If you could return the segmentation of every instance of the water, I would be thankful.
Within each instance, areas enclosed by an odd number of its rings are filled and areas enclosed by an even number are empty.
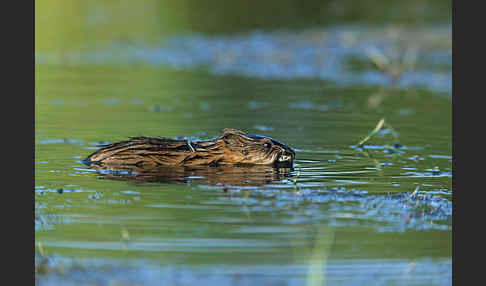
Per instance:
[[[81,281],[110,285],[157,285],[161,281],[176,285],[247,285],[251,284],[300,285],[364,285],[450,285],[452,278],[452,160],[450,49],[442,44],[426,50],[424,42],[418,41],[418,63],[393,84],[387,73],[371,67],[363,43],[375,43],[385,53],[400,44],[401,36],[379,43],[379,28],[336,27],[318,30],[246,33],[222,37],[187,34],[172,37],[163,44],[147,45],[140,42],[131,45],[113,44],[79,53],[36,53],[35,178],[35,240],[53,258],[49,262],[53,269],[49,275],[37,275],[41,285],[74,285]],[[192,140],[214,138],[225,128],[235,128],[274,138],[294,148],[297,154],[294,169],[252,168],[206,169],[191,171],[174,169],[158,174],[99,173],[86,167],[81,160],[103,144],[137,136],[187,137]],[[382,117],[388,125],[362,148],[355,147],[375,126]],[[441,43],[450,39],[447,26],[420,30],[419,35],[435,34]],[[296,62],[285,66],[286,57],[268,57],[272,52],[295,55]],[[332,55],[332,61],[315,66],[320,50]],[[315,39],[329,34],[329,41],[312,44]],[[349,37],[347,46],[338,41],[343,34]],[[389,149],[395,143],[399,148]]]

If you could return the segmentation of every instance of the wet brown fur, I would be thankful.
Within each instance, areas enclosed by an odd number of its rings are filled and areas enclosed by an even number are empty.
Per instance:
[[[128,168],[132,167],[143,168],[150,168],[162,166],[175,166],[226,165],[251,164],[264,165],[280,163],[292,164],[295,154],[292,149],[272,138],[249,134],[236,129],[224,129],[222,135],[213,140],[191,142],[184,140],[177,140],[165,138],[138,137],[105,146],[88,156],[83,162],[87,165],[100,168],[115,167]]]

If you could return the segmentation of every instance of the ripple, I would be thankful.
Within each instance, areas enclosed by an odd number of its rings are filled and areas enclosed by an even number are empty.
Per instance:
[[[62,139],[47,139],[39,140],[39,144],[52,144],[69,143],[78,143],[82,142],[82,140],[76,139],[70,139],[64,138]]]
[[[240,204],[248,206],[250,211],[270,211],[281,210],[285,211],[292,207],[305,208],[310,214],[307,219],[301,218],[310,222],[319,219],[327,220],[332,226],[348,226],[352,223],[350,219],[381,231],[388,232],[403,232],[409,229],[422,230],[434,229],[441,230],[451,230],[452,202],[448,199],[435,195],[444,191],[438,191],[407,193],[398,193],[386,195],[371,195],[361,190],[348,190],[344,188],[335,188],[333,189],[299,189],[295,192],[284,191],[256,190],[246,193],[236,190],[230,190],[232,197],[219,197],[220,200],[229,201],[234,204]],[[292,224],[297,221],[290,220],[286,222]],[[243,194],[242,198],[233,195]],[[302,223],[302,219],[297,222]]]
[[[300,263],[288,264],[261,264],[257,265],[243,264],[238,265],[230,264],[221,264],[199,265],[195,267],[180,264],[164,265],[158,265],[137,260],[131,263],[121,263],[117,261],[106,259],[80,259],[74,260],[62,257],[49,257],[47,262],[42,262],[40,257],[36,254],[35,261],[36,268],[40,263],[45,263],[53,270],[47,275],[40,274],[36,275],[36,284],[43,285],[77,285],[81,284],[92,285],[160,285],[160,280],[169,285],[280,285],[309,285],[312,278],[325,278],[325,284],[338,285],[452,285],[452,259],[418,259],[414,260],[400,259],[355,259],[327,260],[322,263],[309,262],[304,264]]]

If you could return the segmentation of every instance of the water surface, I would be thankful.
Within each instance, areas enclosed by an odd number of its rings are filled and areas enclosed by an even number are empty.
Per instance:
[[[373,67],[367,77],[360,72],[337,69],[335,74],[325,72],[326,68],[343,67],[359,58],[359,71],[367,68],[365,53],[337,45],[332,39],[323,49],[340,60],[316,70],[314,65],[321,46],[309,44],[309,35],[319,36],[315,31],[297,35],[290,33],[269,33],[210,38],[186,35],[174,38],[167,46],[125,46],[119,54],[109,56],[114,47],[80,53],[67,62],[46,53],[35,55],[39,62],[36,67],[35,162],[35,241],[58,259],[53,264],[63,265],[65,275],[53,273],[40,280],[47,285],[67,285],[86,280],[107,284],[117,281],[128,284],[157,285],[157,281],[198,285],[266,283],[296,285],[326,282],[333,285],[391,285],[448,285],[452,278],[452,150],[449,54],[446,50],[419,54],[430,63],[409,71],[401,80],[393,85],[386,74]],[[293,170],[278,170],[263,168],[173,173],[146,180],[138,180],[119,174],[98,173],[79,162],[102,144],[137,136],[185,137],[195,140],[217,137],[223,128],[236,128],[277,139],[294,148],[297,154]],[[286,69],[281,58],[271,58],[263,70],[260,55],[251,56],[252,46],[257,45],[259,51],[272,50],[286,40],[294,44],[282,45],[282,53],[301,49],[300,60]],[[245,53],[236,53],[229,62],[213,57],[214,51],[192,49],[199,46],[239,51],[232,46],[240,47]],[[384,117],[388,125],[361,149],[355,146]],[[177,62],[176,50],[188,64],[182,66]]]

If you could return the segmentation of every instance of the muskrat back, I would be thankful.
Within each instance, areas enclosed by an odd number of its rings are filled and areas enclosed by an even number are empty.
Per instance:
[[[87,165],[99,168],[128,168],[132,167],[143,168],[149,168],[161,166],[231,165],[246,164],[266,165],[275,164],[292,165],[296,153],[289,147],[282,143],[269,137],[258,135],[248,134],[240,130],[227,128],[223,130],[222,135],[212,140],[195,141],[179,140],[164,138],[136,137],[128,140],[114,143],[105,146],[86,157],[83,161]]]

